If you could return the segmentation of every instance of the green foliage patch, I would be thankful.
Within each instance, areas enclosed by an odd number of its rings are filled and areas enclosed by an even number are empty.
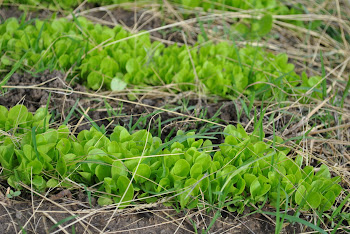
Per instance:
[[[240,9],[245,10],[253,9],[264,10],[268,12],[272,12],[278,14],[292,14],[299,13],[301,10],[296,7],[288,7],[283,3],[279,1],[273,0],[250,0],[246,1],[240,0],[211,0],[207,1],[193,0],[172,0],[168,2],[170,2],[182,5],[184,7],[188,7],[192,8],[197,7],[201,7],[207,11],[213,9],[223,10],[228,11],[235,11]],[[80,5],[84,1],[78,0],[58,0],[54,1],[46,0],[41,1],[35,0],[4,0],[3,3],[10,4],[8,3],[17,4],[23,4],[23,7],[29,7],[27,6],[38,7],[43,7],[48,8],[52,10],[64,9],[65,10],[72,10],[76,7]],[[134,1],[128,0],[86,0],[90,3],[95,3],[101,6],[106,5],[117,4],[130,3],[134,3]],[[154,3],[154,1],[149,1],[137,1],[139,2],[148,3]],[[163,2],[157,1],[161,4]]]
[[[34,189],[41,191],[58,186],[70,188],[72,185],[67,178],[77,183],[81,183],[88,187],[94,185],[97,189],[94,195],[99,195],[98,203],[102,205],[119,203],[122,208],[138,199],[153,203],[160,196],[172,195],[181,208],[191,208],[205,205],[204,201],[210,204],[220,204],[230,210],[242,212],[244,206],[251,203],[255,204],[268,201],[271,205],[281,207],[287,202],[288,207],[298,207],[303,210],[315,209],[321,211],[329,210],[342,190],[339,177],[332,177],[327,166],[323,165],[316,172],[313,166],[303,166],[303,157],[298,155],[293,158],[289,157],[290,149],[279,145],[283,140],[277,137],[271,142],[260,141],[262,133],[258,136],[247,134],[241,125],[228,125],[224,131],[225,140],[217,148],[206,136],[199,136],[192,132],[185,133],[180,130],[175,138],[166,143],[144,130],[129,132],[121,126],[116,126],[112,134],[108,136],[94,128],[82,131],[76,136],[72,135],[67,127],[63,125],[57,129],[49,128],[48,122],[50,117],[45,108],[40,108],[33,116],[24,105],[17,105],[9,110],[0,106],[0,128],[3,133],[0,137],[0,163],[3,170],[2,175],[11,187],[18,191],[22,189],[20,183],[32,185]]]
[[[18,60],[23,60],[23,69],[33,69],[39,71],[45,69],[56,69],[66,71],[72,68],[73,76],[78,75],[80,81],[92,89],[97,90],[103,87],[112,90],[122,90],[129,84],[141,86],[152,85],[177,84],[181,91],[191,90],[228,97],[235,97],[241,93],[248,94],[255,93],[257,97],[268,97],[280,90],[287,93],[297,92],[304,93],[310,89],[321,78],[317,76],[308,78],[305,74],[301,77],[295,73],[293,64],[288,63],[288,58],[286,54],[275,55],[257,47],[247,46],[240,49],[230,43],[224,42],[216,44],[205,42],[203,38],[199,36],[199,43],[192,47],[174,45],[167,47],[157,41],[152,43],[148,34],[133,36],[120,26],[109,28],[98,24],[94,25],[85,18],[76,18],[72,21],[63,18],[54,20],[50,22],[37,20],[32,24],[28,22],[20,22],[16,19],[12,18],[0,25],[0,48],[1,54],[0,71],[11,70]],[[318,95],[320,84],[316,86],[315,95]],[[109,46],[101,47],[101,44],[111,43]]]

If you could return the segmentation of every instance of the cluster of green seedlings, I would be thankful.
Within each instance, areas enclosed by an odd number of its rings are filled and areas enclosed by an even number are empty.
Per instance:
[[[179,130],[177,136],[164,144],[159,137],[153,137],[147,130],[141,130],[131,133],[121,126],[116,126],[112,134],[108,136],[94,128],[82,131],[75,137],[66,126],[62,125],[57,129],[49,128],[50,115],[46,108],[39,108],[33,116],[24,105],[16,105],[9,110],[0,105],[0,127],[1,131],[0,162],[3,169],[2,176],[7,179],[8,184],[17,190],[22,190],[21,183],[31,185],[36,190],[42,192],[49,188],[60,187],[72,187],[70,181],[97,188],[95,195],[99,195],[99,205],[118,203],[121,208],[140,200],[152,203],[161,196],[173,196],[176,203],[182,208],[191,208],[211,204],[220,204],[232,211],[242,212],[245,205],[267,202],[271,205],[279,207],[286,204],[290,207],[298,207],[303,210],[315,209],[322,212],[329,210],[342,190],[339,177],[331,177],[328,167],[323,164],[317,171],[311,166],[303,166],[303,157],[299,155],[293,158],[289,157],[290,150],[280,144],[283,140],[277,137],[269,143],[263,141],[263,133],[248,135],[241,125],[227,126],[223,132],[226,140],[217,147],[208,139],[199,138],[194,132],[185,133]]]
[[[308,78],[304,73],[301,77],[295,73],[293,64],[288,63],[288,58],[286,54],[275,55],[257,47],[247,46],[239,49],[233,44],[222,42],[217,44],[206,42],[199,36],[199,43],[193,46],[182,46],[174,45],[166,47],[161,42],[151,42],[149,35],[145,33],[137,36],[131,34],[119,26],[111,28],[90,22],[86,18],[80,17],[70,21],[64,18],[56,19],[51,22],[37,20],[29,22],[20,21],[12,17],[0,25],[0,50],[2,54],[1,59],[0,70],[7,71],[15,66],[18,61],[23,61],[24,69],[33,69],[37,71],[45,69],[72,70],[75,76],[78,72],[82,82],[92,89],[97,90],[103,87],[113,90],[122,90],[129,84],[141,86],[152,85],[177,84],[181,91],[193,90],[225,97],[236,96],[241,93],[248,94],[254,92],[258,95],[271,96],[273,88],[287,93],[298,91],[303,94],[312,87],[316,90],[313,95],[318,96],[321,77],[315,76]]]
[[[301,11],[296,8],[290,7],[290,8],[279,1],[273,0],[211,0],[207,1],[197,0],[172,0],[168,2],[180,4],[186,7],[201,7],[207,11],[213,9],[226,10],[233,11],[241,9],[245,10],[252,9],[259,9],[278,14],[289,14],[298,13]],[[58,0],[54,1],[46,0],[42,1],[34,0],[4,0],[4,3],[22,4],[29,6],[34,6],[47,7],[54,10],[61,9],[69,10],[73,9],[84,2],[80,0]],[[101,5],[119,4],[128,3],[134,3],[134,1],[130,0],[87,0],[88,3],[95,3]],[[155,1],[144,0],[139,2],[145,2],[154,3]],[[162,0],[157,2],[162,3]]]
[[[242,19],[232,27],[234,31],[238,33],[239,36],[248,39],[256,39],[269,33],[272,27],[273,20],[272,15],[288,15],[301,14],[305,12],[303,5],[299,3],[288,4],[274,0],[233,0],[210,0],[206,1],[198,0],[173,0],[169,2],[180,6],[180,11],[187,9],[192,9],[200,7],[205,12],[216,10],[227,11],[242,11],[252,10],[256,11],[255,16],[263,15],[261,19],[257,19],[260,17],[254,17],[251,19]],[[26,10],[31,7],[36,8],[48,8],[54,11],[61,10],[72,10],[84,2],[82,1],[57,0],[53,2],[48,0],[44,1],[30,0],[21,1],[15,0],[5,0],[4,3],[9,4],[19,4],[20,8]],[[129,3],[134,4],[134,1],[126,0],[87,0],[88,3],[93,3],[102,6],[114,4],[125,4]],[[321,25],[321,21],[316,21],[308,23],[307,24],[301,21],[289,20],[288,22],[298,26],[314,29]],[[139,5],[142,4],[155,3],[155,1],[144,0],[135,2]],[[188,14],[184,13],[183,17],[188,19]],[[158,1],[161,6],[164,1]]]

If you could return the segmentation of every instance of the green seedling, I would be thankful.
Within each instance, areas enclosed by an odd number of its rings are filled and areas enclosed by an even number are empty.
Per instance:
[[[21,191],[16,191],[10,190],[8,194],[6,195],[8,199],[9,198],[11,199],[17,197],[21,194]]]

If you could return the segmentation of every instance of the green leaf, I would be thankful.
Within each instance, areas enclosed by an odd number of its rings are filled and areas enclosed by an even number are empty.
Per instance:
[[[243,176],[243,177],[246,182],[247,187],[250,187],[252,184],[257,178],[255,175],[249,173],[245,173]]]
[[[316,172],[315,176],[317,177],[330,178],[331,178],[331,177],[328,167],[326,165],[322,164],[319,171],[317,172]]]
[[[67,171],[67,168],[66,163],[64,159],[65,158],[61,156],[61,158],[60,156],[56,166],[56,169],[61,176],[64,177]]]
[[[23,105],[16,105],[9,110],[8,115],[8,119],[13,125],[13,127],[16,127],[21,124],[25,123],[28,115],[28,109]]]
[[[321,211],[326,211],[330,209],[334,203],[336,198],[336,196],[333,191],[329,191],[325,194],[324,194],[322,199],[320,207],[323,210]]]
[[[44,189],[45,187],[46,189],[46,182],[42,176],[40,176],[36,175],[35,177],[34,175],[32,182],[35,187],[40,190]]]
[[[111,167],[106,165],[97,165],[95,169],[95,173],[97,177],[100,180],[98,181],[103,181],[105,177],[111,177]]]
[[[107,75],[110,76],[114,76],[117,72],[119,70],[119,66],[115,61],[115,60],[109,57],[105,57],[101,62],[101,65],[100,65],[102,73]]]
[[[56,223],[52,226],[50,227],[49,232],[51,232],[56,228],[62,224],[69,221],[74,219],[78,217],[78,215],[71,215],[73,216],[69,216],[63,219]]]
[[[7,82],[15,72],[19,69],[27,55],[27,51],[15,65],[14,65],[9,73],[7,73],[0,83],[0,88],[1,90],[2,86],[6,85]],[[10,65],[9,66],[13,64],[13,62],[8,59],[4,54],[1,58],[0,62],[6,65]],[[0,45],[0,50],[1,48],[1,43]]]
[[[181,0],[182,4],[182,5],[190,7],[198,7],[200,3],[200,0]]]
[[[307,197],[307,204],[310,205],[311,208],[315,209],[320,205],[321,201],[321,196],[319,192],[313,191],[306,195]]]
[[[127,176],[128,174],[127,168],[125,166],[121,161],[115,161],[112,163],[111,170],[111,175],[114,180],[117,180],[119,176]]]
[[[145,164],[140,164],[137,169],[137,172],[135,167],[134,174],[134,178],[137,183],[142,183],[148,180],[145,180],[149,178],[151,174],[151,170],[149,166]]]
[[[58,62],[60,67],[64,69],[67,69],[70,65],[70,58],[68,54],[62,54],[64,55],[60,56]]]
[[[125,89],[127,85],[127,83],[122,80],[118,78],[113,78],[111,82],[111,90],[114,91],[121,91]]]
[[[101,75],[101,74],[95,71],[93,71],[88,75],[87,80],[88,87],[89,87],[94,90],[98,90],[101,87],[103,79]]]
[[[190,170],[190,165],[185,159],[181,159],[177,161],[171,171],[174,175],[182,177],[186,177],[189,174]]]
[[[57,186],[58,186],[59,182],[55,179],[52,179],[52,178],[48,180],[46,184],[46,187],[49,188],[53,188]]]
[[[13,194],[14,197],[19,196],[21,193],[21,191],[15,191]]]
[[[57,143],[56,148],[61,154],[62,155],[67,155],[71,148],[71,141],[65,138],[63,138]]]
[[[126,176],[120,176],[117,181],[117,187],[119,191],[120,198],[117,198],[116,201],[122,203],[119,207],[123,208],[124,207],[130,203],[133,198],[134,194],[134,190],[133,186],[130,181]]]
[[[306,189],[304,185],[300,185],[296,192],[295,193],[295,200],[298,205],[301,205],[305,199],[306,197]]]
[[[41,173],[41,172],[43,168],[43,166],[41,162],[36,159],[27,164],[27,171],[30,175],[30,173],[37,174]]]
[[[198,179],[202,174],[202,165],[199,163],[195,163],[191,168],[190,173],[191,177],[195,179]]]
[[[268,14],[265,14],[259,21],[259,29],[258,34],[261,36],[263,36],[267,34],[271,31],[273,23],[273,19],[272,15]]]
[[[99,202],[97,203],[101,206],[107,206],[113,204],[113,200],[109,197],[105,196],[101,197],[99,197],[97,202]]]
[[[140,66],[136,59],[132,58],[131,59],[130,58],[126,64],[126,68],[127,72],[133,74],[140,70]]]
[[[169,179],[167,178],[163,178],[159,181],[158,186],[156,189],[157,192],[160,192],[169,188],[171,183]]]
[[[205,171],[211,166],[211,161],[212,163],[211,156],[208,154],[202,154],[195,159],[195,163],[198,163],[202,165],[202,170]]]
[[[109,177],[105,177],[103,181],[104,181],[104,183],[105,191],[109,194],[115,193],[117,192],[117,188],[115,180],[113,180],[113,179]]]

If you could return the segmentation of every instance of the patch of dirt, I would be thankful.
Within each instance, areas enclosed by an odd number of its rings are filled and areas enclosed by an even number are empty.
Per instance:
[[[166,234],[169,233],[202,233],[202,231],[207,230],[215,215],[214,211],[208,212],[204,210],[184,210],[180,212],[175,211],[172,207],[167,207],[160,204],[149,204],[147,208],[126,208],[122,210],[116,210],[113,208],[102,207],[93,203],[91,208],[87,198],[83,192],[80,192],[71,198],[63,197],[54,200],[49,198],[39,198],[35,195],[33,201],[28,200],[24,200],[20,198],[12,199],[5,198],[6,202],[2,201],[0,208],[0,233],[18,233],[22,228],[28,233],[50,233],[54,232],[65,233],[84,233],[100,233],[101,231],[115,233],[156,233]],[[246,216],[229,213],[216,219],[209,232],[210,233],[252,233],[263,234],[273,232],[274,228],[272,223],[263,216],[259,214],[250,215]],[[288,225],[283,233],[297,233],[301,232],[300,227]],[[249,213],[248,209],[244,213]]]
[[[58,89],[72,90],[64,80],[64,74],[58,71],[51,72],[49,70],[34,75],[29,73],[16,73],[11,76],[6,86],[12,86],[15,88],[9,88],[0,95],[0,104],[8,108],[15,106],[17,104],[22,104],[26,106],[30,112],[34,112],[41,107],[46,106],[50,91],[51,93],[51,97],[49,107],[51,111],[55,109],[69,111],[75,103],[78,98],[81,98],[81,95],[73,93],[66,94]],[[73,88],[75,90],[84,92],[85,88],[77,83]],[[49,89],[39,89],[43,87],[47,88]]]
[[[16,6],[1,6],[1,3],[0,5],[0,22],[2,23],[7,19],[13,17],[18,19],[22,17],[24,13],[25,12],[18,7]],[[26,20],[34,19],[35,18],[42,19],[46,19],[52,16],[52,12],[47,9],[39,9],[41,10],[31,11],[26,11]]]

